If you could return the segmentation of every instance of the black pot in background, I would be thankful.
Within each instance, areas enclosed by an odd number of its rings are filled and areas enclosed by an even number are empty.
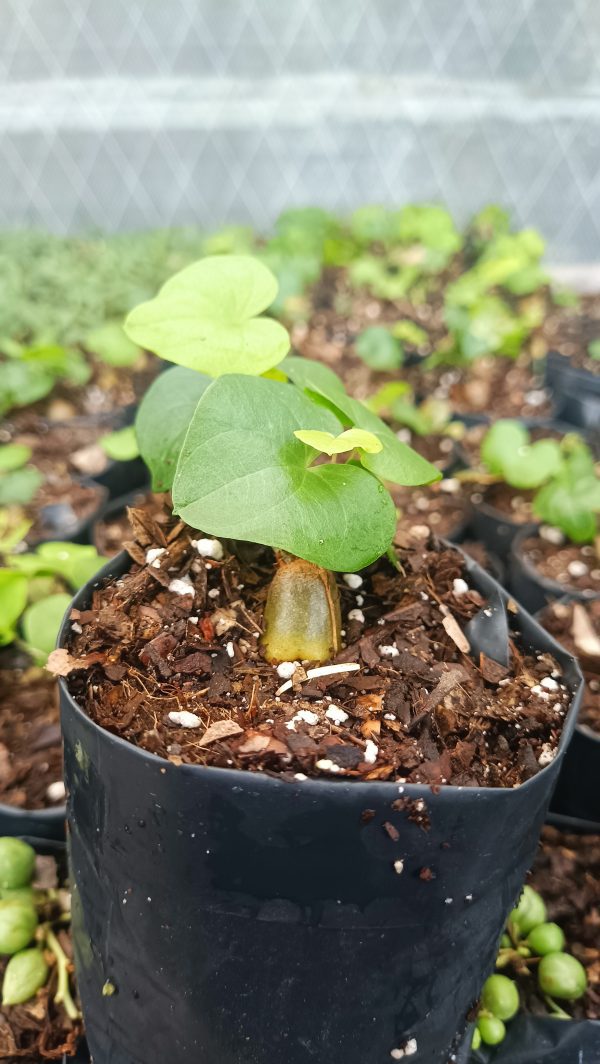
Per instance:
[[[536,522],[525,524],[511,520],[504,512],[487,502],[484,491],[481,503],[473,503],[473,514],[470,525],[474,538],[478,539],[493,553],[504,561],[510,552],[515,537],[525,528],[530,532],[536,528]]]
[[[146,485],[148,480],[148,470],[142,459],[140,457],[127,461],[118,461],[110,460],[104,472],[92,478],[107,490],[109,500],[118,499]]]
[[[524,526],[514,538],[511,547],[509,561],[509,588],[520,604],[532,614],[536,614],[551,601],[567,596],[570,600],[586,602],[598,597],[596,593],[589,594],[572,587],[544,578],[523,554],[522,544],[535,530],[535,526]]]
[[[517,897],[534,852],[581,697],[581,677],[575,662],[522,610],[515,620],[526,646],[551,651],[562,664],[574,697],[555,761],[517,789],[441,788],[437,794],[424,785],[286,780],[232,770],[171,764],[101,729],[82,712],[61,680],[77,970],[91,1052],[101,1064],[187,1064],[192,1057],[208,1064],[305,1064],[313,1058],[335,1064],[382,1064],[409,1038],[417,1038],[419,1061],[446,1064],[448,1052],[492,966],[507,912]],[[391,804],[401,797],[425,802],[432,828],[424,832]],[[468,558],[469,581],[487,595],[508,596]],[[123,574],[130,563],[123,554],[106,566],[93,582]],[[94,589],[91,583],[75,597],[74,606],[84,608]],[[421,868],[430,867],[437,878],[425,883],[418,874]],[[382,826],[392,823],[400,834],[395,843]],[[110,998],[101,993],[107,979],[117,988]],[[59,645],[68,640],[69,624],[65,619]]]
[[[28,841],[32,839],[54,842],[64,842],[66,822],[66,808],[64,804],[55,808],[36,810],[25,810],[5,804],[0,804],[0,836],[10,836],[27,837]]]
[[[567,391],[574,395],[578,394],[582,396],[593,394],[600,399],[600,373],[596,375],[587,370],[574,367],[568,358],[555,351],[550,351],[546,357],[545,382],[552,390],[560,403],[561,396]]]
[[[600,393],[582,393],[573,391],[568,387],[564,387],[560,395],[559,404],[560,416],[572,425],[588,431],[598,430],[600,423]]]
[[[90,477],[73,477],[74,481],[94,489],[98,497],[97,507],[89,516],[77,521],[69,522],[62,520],[60,511],[56,511],[56,522],[47,535],[27,542],[27,550],[33,550],[42,543],[55,540],[84,544],[91,544],[91,531],[94,523],[106,502],[108,497],[108,490]]]
[[[503,1043],[491,1049],[484,1047],[467,1057],[471,1064],[589,1064],[595,1064],[600,1058],[600,1021],[561,1021],[551,1017],[538,1017],[522,1014],[507,1023],[507,1033]]]

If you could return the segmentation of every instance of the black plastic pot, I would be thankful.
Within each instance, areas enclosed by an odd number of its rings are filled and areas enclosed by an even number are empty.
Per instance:
[[[0,836],[18,836],[59,842],[64,841],[65,833],[66,807],[62,805],[52,809],[26,810],[0,803]]]
[[[535,530],[535,526],[524,526],[514,538],[511,547],[509,561],[509,585],[510,589],[521,605],[532,614],[536,614],[551,601],[567,596],[572,600],[585,602],[600,596],[595,593],[588,593],[543,577],[524,555],[522,548],[523,543]]]
[[[531,532],[536,526],[535,521],[524,526],[522,522],[512,521],[504,512],[487,502],[484,496],[480,504],[473,503],[473,514],[471,522],[471,529],[475,538],[480,540],[491,552],[496,554],[500,559],[505,560],[511,549],[512,544],[515,538],[525,526]]]
[[[107,489],[109,500],[117,499],[145,485],[148,478],[148,469],[140,457],[126,461],[118,461],[110,460],[105,470],[93,478],[96,482]]]
[[[539,1017],[520,1015],[507,1025],[507,1034],[500,1046],[492,1049],[483,1048],[471,1054],[471,1064],[596,1064],[600,1059],[600,1021],[562,1021],[548,1017]]]
[[[574,367],[569,359],[558,352],[552,351],[546,356],[545,382],[553,391],[560,403],[561,396],[567,391],[574,395],[594,395],[600,399],[600,374],[596,375],[584,369]]]
[[[572,390],[568,387],[564,387],[560,396],[560,416],[572,425],[587,430],[597,430],[600,423],[600,392],[595,393],[590,390],[586,393]]]
[[[91,1054],[99,1064],[188,1064],[193,1058],[207,1064],[311,1064],[388,1064],[392,1050],[416,1037],[419,1062],[446,1064],[450,1048],[463,1037],[467,1013],[491,969],[507,912],[517,897],[534,852],[580,700],[582,680],[576,664],[527,614],[513,618],[526,645],[553,653],[562,664],[574,697],[557,756],[550,765],[515,790],[445,787],[435,793],[425,785],[295,781],[225,769],[172,765],[101,729],[82,712],[61,680],[77,970]],[[392,805],[400,796],[424,802],[432,823],[425,832]],[[506,592],[468,559],[469,580],[485,594],[506,601]],[[103,569],[94,582],[124,574],[130,561],[122,554]],[[88,584],[73,601],[83,609],[94,589]],[[428,866],[436,878],[424,883],[418,872]],[[382,827],[386,821],[398,830],[397,842]],[[59,645],[67,641],[70,623],[65,619]],[[101,993],[107,979],[116,989],[110,997]]]

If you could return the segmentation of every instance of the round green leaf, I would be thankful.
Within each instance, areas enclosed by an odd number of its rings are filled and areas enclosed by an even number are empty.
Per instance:
[[[278,364],[289,350],[289,336],[283,326],[272,319],[258,316],[273,302],[277,293],[277,281],[264,264],[250,256],[225,255],[207,257],[185,268],[168,280],[154,299],[135,308],[126,319],[125,330],[130,339],[168,360],[214,377],[232,373],[260,374]]]
[[[0,569],[0,646],[10,643],[15,637],[17,623],[26,605],[27,599],[27,580],[24,574],[6,569]]]
[[[278,548],[332,570],[353,571],[370,563],[387,551],[395,530],[395,511],[390,496],[372,475],[355,463],[311,466],[318,452],[294,437],[294,432],[310,423],[319,430],[337,435],[342,427],[335,416],[288,384],[233,374],[211,384],[198,404],[182,449],[173,486],[174,509],[188,524],[210,534],[259,543]]]
[[[21,951],[10,958],[5,971],[2,990],[2,1005],[7,1006],[21,1004],[32,998],[45,983],[48,975],[49,970],[42,953],[38,948],[33,948]]]
[[[20,469],[31,457],[31,448],[23,444],[8,444],[0,447],[0,474]]]
[[[129,367],[133,365],[139,360],[141,353],[140,347],[131,341],[125,333],[122,324],[118,322],[107,322],[88,333],[85,340],[85,346],[97,359],[110,365],[118,367]]]
[[[163,492],[171,489],[178,457],[187,431],[198,402],[211,381],[210,377],[182,367],[177,367],[159,375],[147,391],[139,406],[135,424],[135,430],[141,454],[151,473],[153,491]]]
[[[23,635],[31,651],[42,660],[45,660],[55,647],[58,632],[64,616],[71,602],[71,596],[64,593],[51,595],[32,604],[25,611],[22,622]]]
[[[102,437],[99,442],[106,454],[112,459],[116,461],[131,461],[140,455],[135,429],[133,425],[131,425]]]
[[[356,353],[366,365],[375,370],[383,371],[397,369],[403,362],[403,350],[399,340],[395,338],[387,328],[380,326],[372,326],[363,331],[358,337],[355,344]]]
[[[512,455],[515,461],[518,461],[519,451],[529,445],[529,434],[526,428],[518,421],[509,419],[501,419],[494,423],[483,438],[480,450],[480,457],[490,473],[500,476],[503,475],[504,464],[508,456]]]

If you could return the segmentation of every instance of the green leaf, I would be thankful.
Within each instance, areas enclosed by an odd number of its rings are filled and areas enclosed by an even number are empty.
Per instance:
[[[106,560],[93,546],[60,541],[49,541],[40,545],[34,553],[19,554],[11,556],[10,561],[11,568],[17,569],[31,579],[41,575],[54,575],[62,577],[73,590],[77,590],[95,576]]]
[[[107,322],[87,333],[84,341],[86,349],[99,360],[107,364],[117,367],[131,367],[139,360],[142,352],[139,346],[131,341],[126,334],[120,322]]]
[[[0,414],[6,414],[13,408],[29,405],[45,397],[53,388],[55,379],[53,374],[30,363],[11,360],[0,364]]]
[[[0,447],[0,475],[12,471],[20,469],[30,458],[32,453],[30,448],[23,444],[8,444]]]
[[[480,449],[480,458],[491,474],[502,476],[504,467],[504,458],[508,454],[518,455],[519,450],[528,446],[530,437],[528,431],[520,422],[510,419],[500,419],[493,424],[484,437]]]
[[[26,606],[27,598],[27,579],[23,574],[6,569],[0,569],[0,646],[7,645],[15,639],[17,622]]]
[[[505,457],[503,467],[503,475],[506,482],[517,489],[524,490],[532,490],[538,488],[558,472],[562,464],[562,455],[559,442],[555,440],[541,440],[522,449],[521,453],[516,456],[508,453]]]
[[[401,342],[413,347],[417,348],[427,344],[429,339],[428,334],[425,330],[412,321],[408,319],[396,322],[392,327],[391,331],[393,336]]]
[[[271,319],[258,316],[273,302],[277,293],[277,282],[267,267],[254,258],[233,255],[208,257],[185,268],[168,280],[154,299],[135,308],[126,319],[125,330],[130,339],[170,361],[213,377],[231,373],[259,374],[277,365],[289,350],[289,337],[282,325]]]
[[[40,600],[27,607],[22,617],[22,627],[23,635],[29,649],[40,662],[44,662],[55,647],[59,629],[65,614],[71,602],[71,596],[65,593],[57,593]]]
[[[124,428],[106,435],[100,438],[99,443],[107,455],[112,459],[116,461],[130,461],[138,457],[140,452],[136,435],[136,431],[134,426],[128,426]]]
[[[81,353],[77,351],[58,344],[38,344],[25,349],[21,357],[25,365],[33,366],[36,372],[50,372],[55,379],[66,379],[73,384],[80,386],[86,383],[91,375],[91,370]]]
[[[382,449],[382,443],[373,433],[358,429],[349,429],[336,436],[331,433],[315,430],[296,430],[293,435],[302,442],[315,449],[330,456],[351,451],[355,449],[361,449],[369,453],[379,453]]]
[[[393,403],[402,397],[412,394],[411,386],[405,381],[392,381],[387,383],[366,399],[365,398],[364,403],[373,413],[378,414],[389,412]]]
[[[22,1004],[31,999],[46,982],[49,973],[49,969],[41,950],[35,946],[15,954],[9,960],[5,970],[2,987],[2,1006],[12,1006]]]
[[[296,386],[331,409],[347,427],[357,427],[373,433],[381,440],[384,449],[378,454],[361,454],[361,464],[381,480],[408,486],[428,484],[441,478],[441,474],[436,468],[405,444],[401,442],[385,423],[362,403],[348,396],[340,379],[328,367],[314,361],[290,356],[284,360],[280,368],[286,373]]]
[[[388,243],[396,234],[396,223],[393,215],[388,209],[380,205],[365,205],[356,209],[352,214],[349,221],[351,234],[361,245],[366,246],[376,243]]]
[[[0,475],[0,506],[25,505],[31,501],[45,478],[38,470],[32,467],[28,467]]]
[[[174,510],[192,526],[210,534],[260,543],[284,550],[332,570],[352,571],[368,564],[386,552],[395,531],[395,510],[390,497],[376,479],[355,463],[311,466],[318,452],[294,438],[294,432],[309,423],[321,431],[338,434],[342,426],[335,416],[286,383],[235,375],[222,378],[209,386],[197,407],[181,453],[173,488]]]
[[[140,452],[152,475],[152,490],[156,492],[169,491],[172,485],[178,458],[187,431],[198,402],[211,381],[210,377],[179,366],[159,375],[147,391],[140,404],[136,418],[135,429]]]
[[[401,345],[386,327],[372,326],[360,333],[356,340],[355,345],[356,354],[372,369],[384,371],[397,369],[403,362],[403,350]]]
[[[588,353],[589,357],[595,360],[600,360],[600,338],[590,342],[588,346]]]
[[[534,511],[542,521],[558,528],[574,543],[592,542],[597,534],[600,509],[600,479],[597,474],[593,456],[587,446],[577,437],[566,437],[563,441],[563,449],[567,454],[558,473],[537,492],[534,501]]]

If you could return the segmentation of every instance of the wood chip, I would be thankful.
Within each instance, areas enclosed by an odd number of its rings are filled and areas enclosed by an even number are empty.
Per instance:
[[[67,649],[60,648],[51,652],[49,656],[45,667],[47,671],[56,676],[66,677],[74,670],[86,669],[94,664],[105,660],[105,654],[100,652],[93,653],[81,658],[73,658]]]
[[[571,630],[575,645],[579,652],[589,657],[600,657],[600,638],[596,633],[589,617],[584,607],[578,603],[573,604],[572,619],[572,625]]]
[[[202,747],[206,746],[218,741],[241,734],[243,730],[238,723],[230,719],[225,719],[214,722],[206,731],[197,744]]]
[[[443,627],[448,635],[456,645],[461,652],[467,654],[470,650],[470,645],[460,626],[452,614],[448,613],[442,620]]]

